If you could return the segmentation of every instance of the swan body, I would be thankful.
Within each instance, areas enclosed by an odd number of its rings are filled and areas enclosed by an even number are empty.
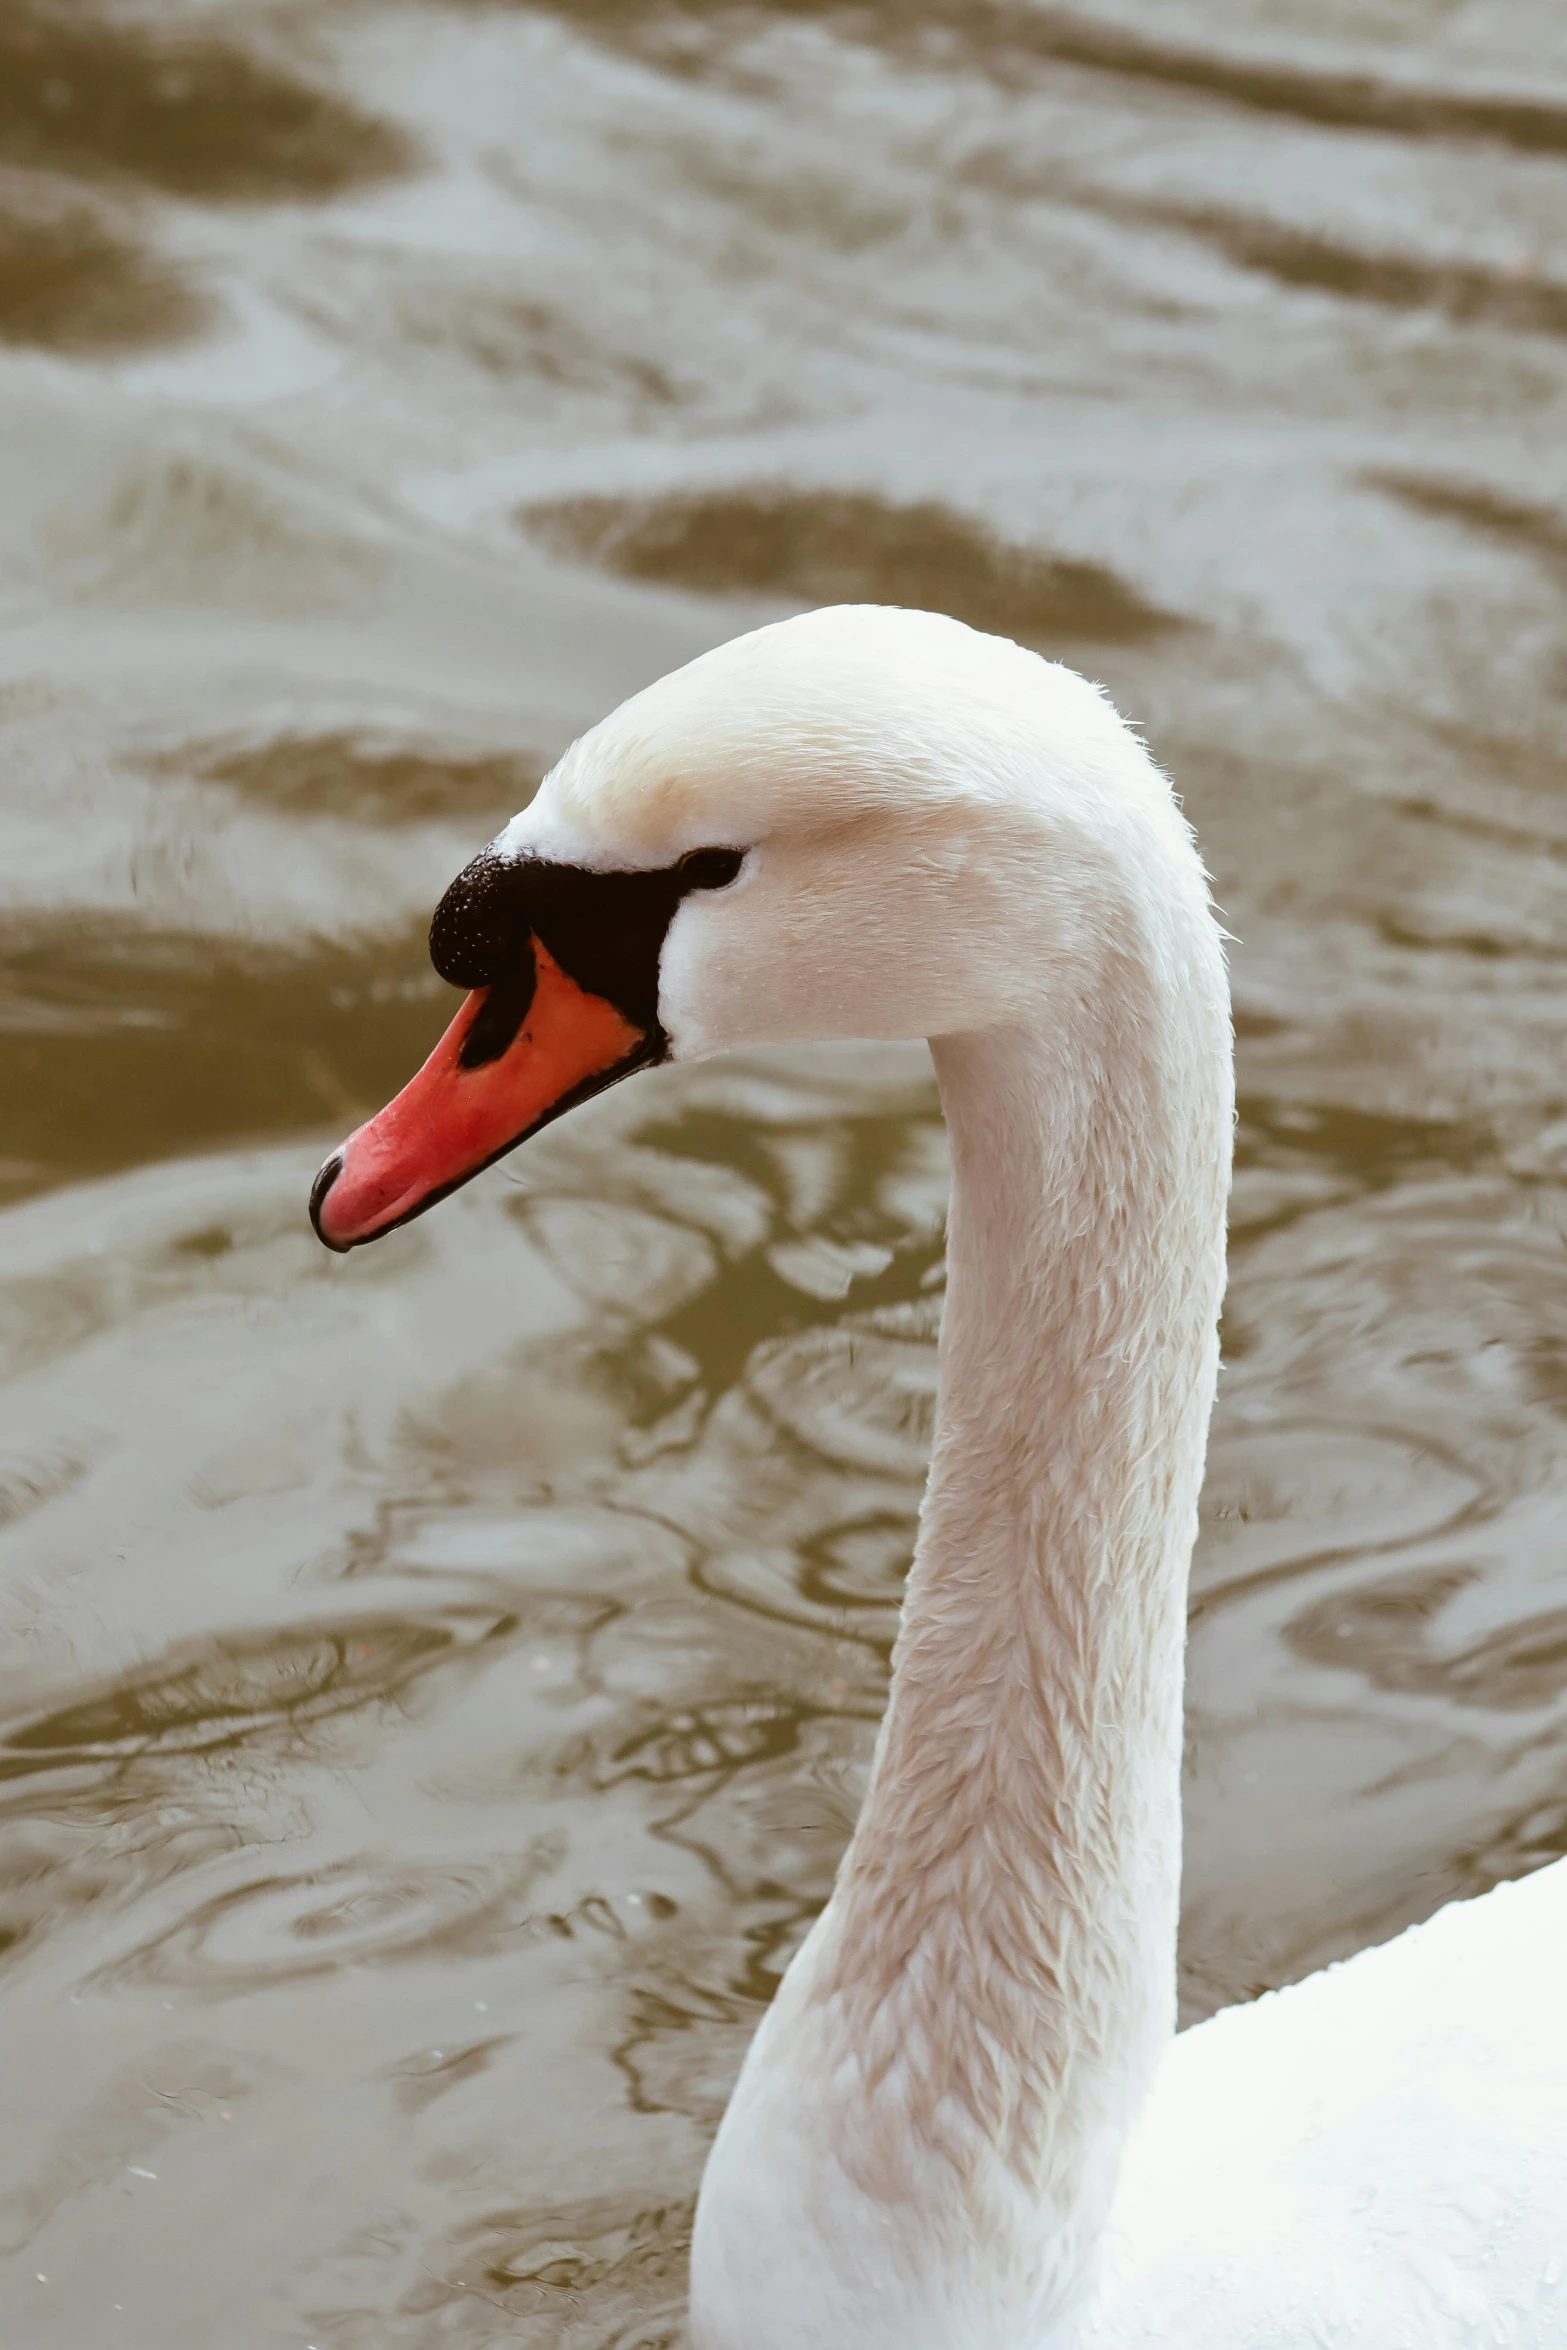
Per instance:
[[[1295,1989],[1173,2037],[1185,1591],[1216,1371],[1233,1103],[1226,972],[1201,866],[1166,781],[1099,691],[1055,664],[937,616],[855,606],[808,614],[727,644],[630,700],[569,750],[532,803],[448,891],[431,936],[438,967],[474,992],[421,1073],[321,1171],[311,1212],[329,1246],[350,1248],[407,1219],[576,1099],[647,1061],[806,1038],[927,1036],[952,1140],[953,1184],[933,1459],[870,1787],[835,1887],[754,2039],[704,2174],[691,2258],[695,2350],[1454,2350],[1474,2342],[1567,2348],[1567,2002],[1556,2001],[1567,1877],[1553,1869]]]
[[[1132,2137],[1107,2235],[1106,2277],[1084,2343],[1098,2350],[1451,2350],[1457,2344],[1557,2350],[1567,2343],[1567,2046],[1561,1953],[1567,1948],[1567,1862],[1448,1909],[1394,1941],[1183,2033],[1170,2045]]]

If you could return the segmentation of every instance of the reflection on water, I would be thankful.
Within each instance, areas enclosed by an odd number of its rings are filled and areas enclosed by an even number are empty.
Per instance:
[[[57,0],[9,0],[0,25],[0,160],[102,179],[121,176],[179,195],[230,201],[329,197],[362,181],[408,169],[417,150],[407,132],[366,114],[332,86],[301,77],[282,61],[301,48],[274,25],[265,47],[241,39],[238,14],[193,28],[178,7],[139,22],[104,7],[65,7]]]
[[[747,591],[799,600],[801,607],[826,603],[881,602],[948,611],[971,626],[1051,648],[1079,639],[1135,641],[1172,624],[1101,564],[1067,560],[1005,545],[933,500],[900,507],[862,494],[794,491],[785,486],[762,485],[643,501],[588,496],[526,508],[519,519],[549,547],[635,578],[718,594]]]
[[[178,274],[126,239],[106,207],[82,200],[72,187],[40,176],[0,174],[0,342],[87,357],[142,343],[168,342],[193,331],[203,318],[203,304]]]
[[[1278,5],[899,7],[371,0],[355,10],[19,5],[0,23],[0,1081],[10,1111],[0,1161],[0,2032],[10,2125],[0,2146],[0,2336],[32,2350],[673,2346],[698,2167],[748,2031],[832,1880],[879,1717],[930,1426],[946,1153],[923,1052],[804,1052],[639,1078],[370,1255],[327,1259],[301,1205],[320,1148],[407,1076],[450,1011],[421,939],[433,901],[574,733],[630,688],[754,620],[836,596],[931,602],[1066,655],[1108,682],[1178,776],[1235,933],[1242,1100],[1224,1377],[1194,1587],[1183,1984],[1188,2014],[1260,1989],[1567,1850],[1561,1496],[1567,1477],[1563,360],[1567,57],[1555,11]]]

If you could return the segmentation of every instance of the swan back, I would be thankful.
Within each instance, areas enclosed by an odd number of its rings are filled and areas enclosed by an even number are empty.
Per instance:
[[[1561,1989],[1567,1938],[1567,1862],[1447,1910],[1392,1942],[1190,2030],[1172,2045],[1131,2143],[1108,2239],[1108,2283],[1083,2350],[1389,2350],[1458,2350],[1497,2343],[1511,2350],[1561,2350],[1567,2338],[1567,2002]]]

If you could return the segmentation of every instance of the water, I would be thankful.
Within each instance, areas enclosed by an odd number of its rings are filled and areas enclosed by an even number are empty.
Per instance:
[[[1566,32],[1545,0],[823,7],[106,6],[7,0],[0,36],[0,876],[3,895],[0,1537],[0,2338],[22,2350],[652,2349],[679,2341],[685,2240],[702,2153],[758,2009],[827,1888],[862,1785],[921,1478],[940,1291],[944,1148],[924,1053],[808,1052],[637,1079],[375,1252],[335,1261],[309,1235],[303,1196],[322,1148],[402,1081],[450,1013],[421,941],[438,894],[575,732],[631,688],[756,619],[843,595],[942,603],[1104,677],[1179,780],[1234,932],[1243,1108],[1224,1377],[1195,1583],[1183,1987],[1189,2016],[1287,1979],[1567,1849],[1561,1508],[1567,1480],[1567,883]]]

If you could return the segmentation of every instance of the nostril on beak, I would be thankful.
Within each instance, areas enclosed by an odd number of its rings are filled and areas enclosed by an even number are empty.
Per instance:
[[[349,1244],[335,1241],[322,1229],[321,1212],[327,1196],[343,1167],[343,1157],[340,1151],[334,1153],[321,1167],[314,1180],[310,1196],[309,1209],[312,1225],[319,1240],[336,1253],[345,1253]]]

